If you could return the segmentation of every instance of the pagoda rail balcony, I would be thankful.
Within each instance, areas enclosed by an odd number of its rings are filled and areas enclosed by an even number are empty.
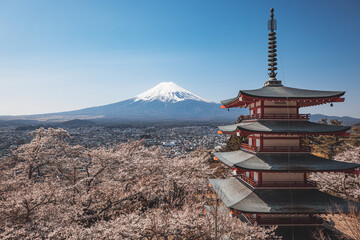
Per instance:
[[[323,223],[323,219],[317,216],[311,215],[306,218],[294,215],[295,216],[281,217],[268,217],[264,218],[260,216],[256,217],[252,216],[254,215],[250,213],[240,212],[239,210],[239,214],[240,214],[253,225],[256,222],[261,225],[277,225],[298,224],[305,224],[303,225],[312,224],[321,224]],[[280,216],[282,215],[284,214],[280,214]]]
[[[262,225],[321,225],[323,222],[324,221],[320,218],[316,217],[312,217],[308,219],[300,218],[294,216],[293,218],[271,218],[261,219],[261,217],[257,223],[257,224]],[[249,221],[254,221],[253,219]]]
[[[257,182],[252,179],[248,177],[244,174],[240,174],[239,177],[236,178],[239,180],[241,180],[245,182],[251,186],[254,187],[256,186]]]
[[[300,146],[269,146],[263,147],[253,146],[245,143],[241,143],[240,146],[241,149],[245,151],[253,153],[262,152],[310,152],[311,150],[311,148],[303,146],[299,147]]]
[[[241,143],[240,145],[241,149],[249,152],[255,153],[259,151],[259,147],[250,145],[245,143]]]
[[[303,119],[307,120],[310,119],[310,114],[253,114],[251,115],[247,115],[242,117],[243,120],[262,119]]]
[[[262,187],[269,188],[290,188],[288,187],[297,188],[316,188],[317,186],[316,182],[310,181],[303,182],[295,181],[263,181],[260,183],[248,177],[244,174],[240,174],[238,177],[239,180],[244,182],[253,187],[257,187],[262,188]]]
[[[243,216],[252,224],[254,224],[256,222],[255,218],[252,217],[250,213],[242,213]]]
[[[296,187],[294,188],[299,187],[317,187],[317,186],[316,182],[310,181],[303,182],[295,181],[264,181],[256,185],[256,187]]]
[[[300,146],[302,147],[296,146],[266,146],[262,147],[261,152],[310,152],[311,150],[311,148],[310,147]]]

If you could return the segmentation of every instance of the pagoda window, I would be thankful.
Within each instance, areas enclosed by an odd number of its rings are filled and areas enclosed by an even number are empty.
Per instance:
[[[260,147],[261,146],[260,141],[260,139],[256,139],[256,147]]]
[[[249,137],[249,145],[252,145],[252,139],[253,138]]]
[[[246,177],[250,177],[250,172],[247,172],[245,173]]]
[[[258,173],[256,172],[254,172],[254,181],[257,182],[258,182]]]

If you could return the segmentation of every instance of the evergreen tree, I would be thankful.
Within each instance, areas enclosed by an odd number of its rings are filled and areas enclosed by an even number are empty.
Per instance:
[[[305,144],[309,144],[309,142],[313,152],[314,153],[323,157],[330,159],[334,158],[337,153],[344,151],[343,147],[345,138],[337,136],[325,135],[318,135],[320,136],[310,137],[305,140]],[[319,121],[320,125],[321,124],[337,126],[341,126],[343,122],[336,120],[330,120],[329,124],[327,118],[324,118]]]
[[[351,130],[351,134],[349,138],[345,140],[345,143],[352,146],[356,147],[360,146],[360,127],[356,126],[353,126]]]
[[[231,135],[226,142],[226,145],[219,151],[233,151],[240,150],[240,147],[241,143],[247,143],[248,141],[247,137],[243,136],[239,136],[241,137],[235,135]],[[236,123],[241,123],[243,120],[244,116],[242,115],[241,114],[238,118]]]

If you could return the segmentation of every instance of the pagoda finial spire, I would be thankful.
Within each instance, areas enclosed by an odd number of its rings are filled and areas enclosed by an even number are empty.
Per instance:
[[[268,65],[268,69],[270,72],[268,74],[270,78],[265,84],[265,86],[282,86],[280,81],[276,79],[276,77],[277,73],[275,72],[277,69],[277,60],[277,56],[276,51],[277,53],[276,44],[276,32],[273,31],[277,29],[276,19],[274,19],[274,10],[272,7],[270,11],[271,12],[270,16],[270,20],[268,22],[268,30],[270,30],[269,36],[268,57]]]

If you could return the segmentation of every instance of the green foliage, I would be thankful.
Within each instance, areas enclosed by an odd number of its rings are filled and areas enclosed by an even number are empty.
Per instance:
[[[247,141],[245,137],[239,137],[235,135],[231,135],[231,137],[226,141],[226,145],[220,150],[223,151],[235,151],[240,149],[240,144],[242,143],[246,143]]]
[[[355,126],[351,129],[351,133],[350,137],[345,140],[345,143],[350,145],[356,147],[360,146],[360,128],[359,126]]]
[[[334,158],[337,153],[341,152],[341,148],[344,142],[344,138],[339,137],[337,136],[321,135],[319,136],[315,136],[311,138],[310,139],[312,150],[315,154],[331,159]],[[336,120],[330,120],[329,124],[327,118],[324,118],[319,121],[320,124],[328,125],[341,126],[343,122]]]
[[[247,143],[248,141],[247,137],[241,136],[240,137],[235,135],[231,135],[229,139],[226,141],[226,145],[219,151],[225,151],[223,152],[232,151],[240,150],[240,144],[243,143]],[[241,114],[238,118],[236,123],[241,123],[243,119],[244,116],[242,115]]]
[[[339,153],[343,152],[351,146],[360,146],[360,127],[353,127],[351,134],[349,138],[345,137],[333,136],[326,135],[314,136],[309,136],[305,137],[303,141],[303,145],[312,147],[312,152],[317,155],[330,159],[332,159]],[[342,122],[335,119],[328,122],[327,118],[323,118],[318,122],[321,124],[337,126],[341,126]]]

